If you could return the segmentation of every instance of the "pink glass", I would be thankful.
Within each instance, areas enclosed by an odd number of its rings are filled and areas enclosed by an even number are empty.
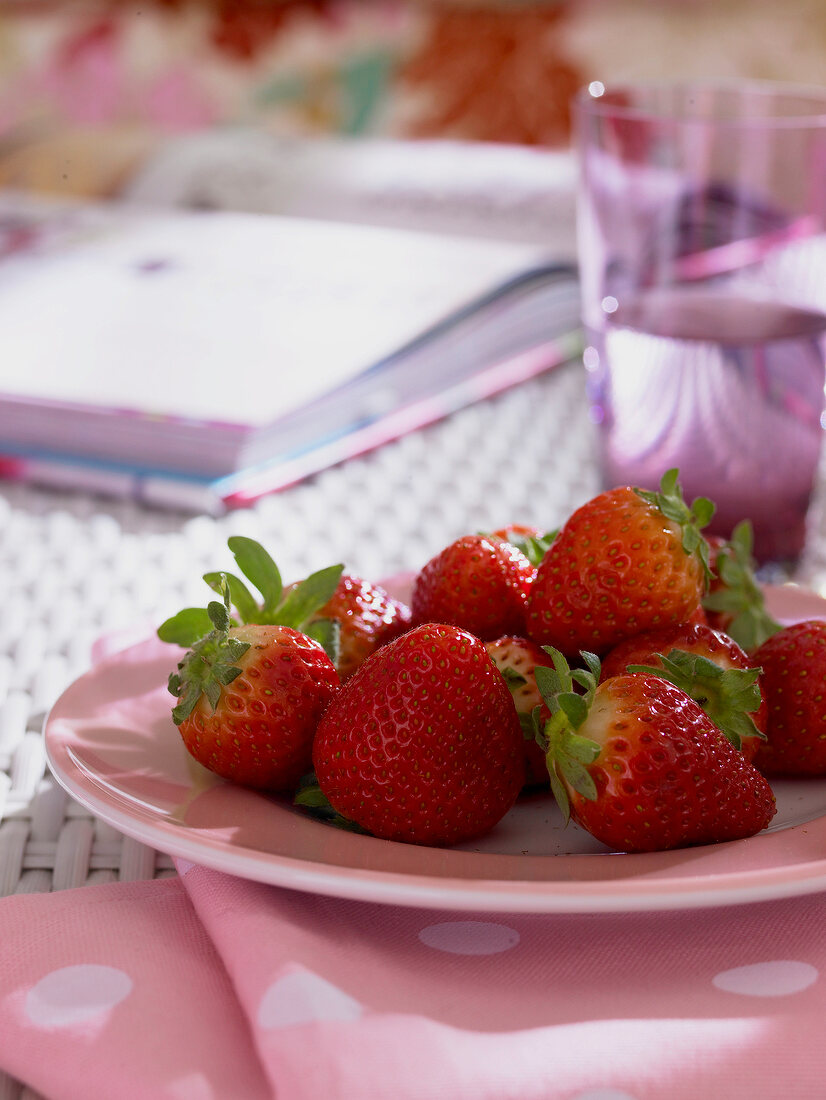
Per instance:
[[[588,388],[605,486],[628,484],[654,488],[665,470],[678,465],[686,497],[711,496],[719,509],[709,530],[726,535],[744,517],[754,524],[756,554],[761,561],[795,561],[803,550],[823,435],[826,349],[826,91],[759,83],[687,86],[655,85],[607,89],[596,81],[576,97],[574,112],[580,168],[578,227]]]

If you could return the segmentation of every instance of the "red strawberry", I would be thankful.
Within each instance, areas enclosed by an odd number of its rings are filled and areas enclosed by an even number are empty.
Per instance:
[[[427,563],[415,578],[411,602],[413,623],[439,622],[459,627],[484,640],[492,639],[504,634],[524,634],[524,612],[529,590],[535,574],[535,568],[522,553],[506,541],[482,535],[469,535],[456,540]]]
[[[348,679],[371,653],[409,628],[411,619],[410,609],[404,604],[390,597],[383,588],[359,577],[346,573],[341,576],[334,594],[310,619],[311,623],[319,619],[333,620],[339,624],[339,648],[336,665],[342,681]]]
[[[642,666],[655,675],[662,675],[695,699],[736,748],[740,748],[749,760],[753,760],[760,744],[765,741],[766,709],[757,683],[759,671],[733,639],[702,624],[685,623],[643,633],[618,644],[602,662],[601,681]]]
[[[537,679],[552,715],[544,730],[552,789],[562,809],[600,841],[617,850],[635,852],[659,850],[745,838],[765,828],[776,812],[774,797],[766,780],[727,740],[694,700],[662,678],[642,674],[617,676],[596,685],[600,663],[592,653],[585,656],[590,669],[571,671],[557,650],[555,671],[537,670]],[[587,689],[584,696],[573,691],[574,681]]]
[[[552,666],[552,660],[541,648],[525,638],[514,636],[504,636],[486,643],[487,652],[504,678],[513,699],[524,737],[525,761],[526,771],[525,786],[548,786],[548,774],[544,753],[536,741],[532,715],[536,707],[544,707],[543,700],[536,682],[535,669],[537,665]]]
[[[330,659],[319,643],[292,628],[276,625],[250,625],[230,627],[228,596],[224,605],[213,601],[208,610],[215,629],[197,641],[178,664],[178,672],[170,677],[169,690],[178,700],[172,715],[189,753],[208,769],[231,781],[263,790],[291,791],[311,765],[312,743],[318,721],[339,687],[339,678]]]
[[[336,812],[380,838],[430,845],[446,845],[468,840],[489,831],[514,804],[524,780],[522,734],[510,694],[479,639],[450,625],[424,623],[373,653],[335,697],[318,726],[313,751],[313,764],[321,790]]]
[[[763,668],[761,683],[768,710],[766,734],[767,742],[759,747],[755,763],[761,770],[770,775],[826,776],[826,621],[813,620],[789,626],[775,633],[759,647],[752,659]]]
[[[707,573],[707,545],[699,532],[714,512],[712,503],[701,497],[688,508],[677,483],[677,470],[664,474],[659,494],[623,486],[600,494],[577,510],[568,520],[541,563],[528,599],[526,622],[528,636],[540,644],[552,645],[572,657],[583,650],[604,654],[623,639],[652,628],[684,621],[699,608]]]
[[[766,608],[764,595],[755,577],[755,562],[752,556],[753,535],[750,521],[743,521],[734,529],[729,542],[716,535],[709,538],[712,578],[708,591],[703,598],[703,604],[709,624],[733,637],[747,653],[752,653],[768,638],[780,628],[780,624],[773,619]]]

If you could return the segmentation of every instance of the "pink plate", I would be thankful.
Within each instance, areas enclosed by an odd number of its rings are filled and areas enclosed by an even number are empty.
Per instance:
[[[445,850],[394,843],[342,831],[309,819],[283,799],[266,796],[223,782],[189,757],[172,722],[166,683],[179,651],[152,638],[104,660],[67,689],[45,720],[45,739],[50,766],[61,784],[85,807],[118,830],[154,848],[236,876],[310,892],[378,902],[459,910],[562,912],[653,910],[732,904],[826,890],[826,779],[774,783],[779,812],[768,830],[748,840],[660,853],[629,855],[611,852],[574,825],[565,827],[549,795],[525,797],[488,836],[471,844]],[[767,590],[771,612],[783,622],[826,617],[826,600],[793,585]]]

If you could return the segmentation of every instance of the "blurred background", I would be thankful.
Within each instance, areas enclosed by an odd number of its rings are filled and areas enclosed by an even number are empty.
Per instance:
[[[747,77],[822,83],[826,69],[826,4],[821,0],[786,0],[781,9],[770,0],[384,0],[0,0],[0,185],[85,196],[114,197],[132,173],[176,135],[246,126],[281,136],[377,136],[387,138],[441,138],[565,148],[570,136],[569,101],[574,89],[593,78]]]

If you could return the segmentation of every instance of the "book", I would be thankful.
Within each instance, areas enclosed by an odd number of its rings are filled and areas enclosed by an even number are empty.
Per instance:
[[[537,373],[577,353],[579,300],[575,269],[537,244],[283,215],[183,210],[135,203],[77,204],[3,195],[0,206],[0,475],[136,498],[161,505],[213,512],[244,504]]]
[[[228,127],[171,137],[129,180],[123,193],[130,200],[154,206],[220,209],[285,215],[534,244],[540,240],[556,259],[572,261],[576,255],[575,212],[577,166],[571,149],[438,139],[409,141],[381,138],[302,137],[270,134],[256,128]]]

